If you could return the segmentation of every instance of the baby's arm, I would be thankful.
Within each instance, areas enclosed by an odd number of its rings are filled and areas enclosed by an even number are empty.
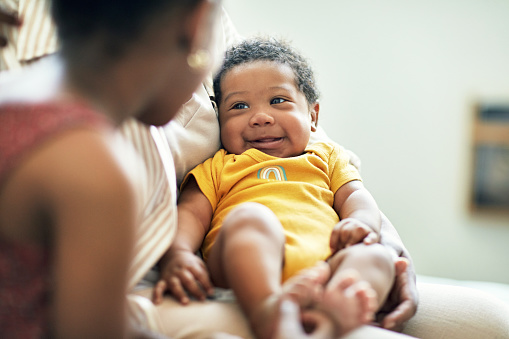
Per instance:
[[[331,235],[330,246],[333,253],[347,246],[362,242],[366,244],[370,244],[378,242],[380,237],[381,219],[379,209],[374,199],[360,181],[355,180],[348,183],[339,188],[335,194],[334,199],[334,208],[338,214],[341,220],[334,228]]]
[[[178,203],[178,230],[175,238],[171,246],[160,261],[160,279],[154,288],[153,301],[157,304],[161,302],[165,291],[169,290],[175,298],[185,305],[189,302],[188,293],[202,301],[208,295],[214,293],[207,269],[202,259],[195,255],[209,229],[212,212],[212,208],[209,201],[199,188],[194,177],[191,177],[181,193]]]

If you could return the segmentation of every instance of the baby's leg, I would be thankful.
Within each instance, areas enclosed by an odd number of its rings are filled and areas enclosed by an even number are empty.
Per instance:
[[[333,255],[329,261],[333,275],[325,289],[323,301],[319,307],[325,309],[337,322],[341,333],[345,333],[371,320],[374,314],[383,304],[392,287],[395,274],[394,261],[392,256],[386,248],[379,244],[367,245],[359,244],[347,248]]]
[[[256,203],[246,203],[232,210],[225,219],[210,253],[207,263],[212,280],[216,286],[233,289],[240,304],[246,312],[250,312],[252,305],[258,304],[269,296],[281,290],[281,271],[283,260],[285,238],[281,224],[272,211],[264,206]]]
[[[297,281],[288,282],[297,288],[288,288],[287,284],[281,287],[281,274],[283,262],[285,237],[282,226],[277,218],[271,210],[262,205],[254,203],[246,203],[232,210],[225,219],[208,259],[207,264],[212,280],[216,286],[233,289],[240,305],[246,314],[255,332],[259,338],[270,337],[277,320],[278,303],[283,294],[293,294],[298,289],[308,291]],[[323,284],[329,278],[329,271],[327,267],[327,274],[307,275],[308,281],[304,281],[304,286],[316,280]]]

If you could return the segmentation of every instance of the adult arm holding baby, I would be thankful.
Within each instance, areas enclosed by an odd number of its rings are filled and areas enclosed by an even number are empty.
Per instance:
[[[368,244],[379,242],[387,248],[392,249],[394,253],[396,268],[396,274],[394,284],[384,304],[377,315],[377,321],[382,327],[399,332],[403,330],[404,324],[417,312],[418,296],[415,281],[415,273],[410,255],[404,246],[393,225],[383,213],[379,212],[375,201],[360,182],[351,182],[340,189],[336,194],[336,210],[340,211],[341,202],[345,199],[345,195],[352,200],[356,200],[359,195],[364,196],[363,201],[372,206],[371,213],[363,213],[362,209],[354,210],[353,214],[348,210],[342,212],[349,217],[343,218],[335,227],[331,236],[331,248],[334,252],[346,246],[361,242]],[[355,194],[343,194],[348,189],[356,190]]]

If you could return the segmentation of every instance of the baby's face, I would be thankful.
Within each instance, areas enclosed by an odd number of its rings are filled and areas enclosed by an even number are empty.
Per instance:
[[[222,100],[219,104],[219,119],[221,127],[221,138],[223,146],[229,153],[240,154],[251,148],[255,148],[267,154],[277,157],[290,157],[302,154],[309,140],[310,134],[315,128],[318,113],[307,102],[305,96],[296,86],[294,73],[289,66],[269,61],[257,61],[234,67],[225,74],[221,83]]]

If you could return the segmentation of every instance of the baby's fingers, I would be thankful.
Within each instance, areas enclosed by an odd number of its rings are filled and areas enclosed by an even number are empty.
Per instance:
[[[351,225],[353,226],[350,228],[345,236],[344,241],[345,246],[349,246],[364,242],[365,242],[367,237],[371,234],[376,236],[376,234],[367,229],[363,227],[359,227],[355,225]],[[370,238],[368,241],[372,241]]]
[[[178,277],[174,276],[169,277],[167,281],[168,288],[173,296],[177,300],[184,305],[189,303],[189,298],[183,285],[181,281]]]
[[[378,243],[379,239],[379,238],[378,234],[374,232],[371,232],[364,238],[363,242],[364,244],[369,245],[373,244]]]
[[[192,272],[195,278],[201,286],[201,288],[205,293],[207,295],[213,295],[214,291],[214,288],[210,280],[209,275],[207,270],[204,266],[197,269],[192,269]]]
[[[201,287],[201,283],[198,281],[196,276],[190,271],[186,270],[181,273],[180,277],[180,281],[184,288],[193,296],[199,300],[203,300],[207,297],[207,292]]]
[[[167,289],[167,284],[165,280],[159,280],[156,284],[153,290],[152,299],[153,303],[156,304],[156,305],[161,303],[162,302],[164,293]]]
[[[334,253],[338,250],[339,242],[339,230],[336,228],[334,228],[331,234],[330,240],[330,244],[329,245],[332,252],[333,253]]]
[[[348,222],[344,220],[337,224],[336,225],[332,231],[330,241],[330,246],[332,253],[334,253],[345,247],[345,245],[347,242],[349,238],[350,233],[348,229],[349,227]]]

